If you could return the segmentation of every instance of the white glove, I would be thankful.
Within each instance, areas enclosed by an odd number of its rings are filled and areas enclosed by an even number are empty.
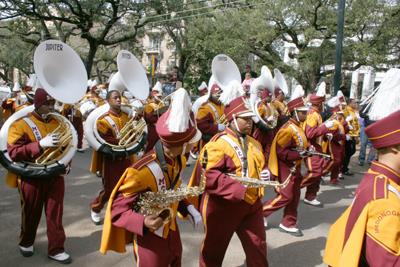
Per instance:
[[[329,128],[333,127],[334,125],[334,121],[332,120],[330,121],[329,121],[326,123],[325,124],[326,127]]]
[[[201,214],[197,211],[193,205],[189,205],[187,208],[188,212],[187,217],[188,217],[190,222],[192,225],[194,230],[196,230],[200,225],[203,221]]]
[[[225,130],[226,126],[223,124],[218,124],[218,131],[221,132]]]
[[[260,172],[260,177],[262,181],[269,181],[270,179],[270,171],[267,169],[264,170]]]
[[[300,153],[300,157],[303,158],[309,157],[308,156],[307,151],[301,151]]]
[[[350,131],[354,129],[349,123],[348,126],[348,127]]]
[[[329,141],[331,141],[333,137],[332,133],[328,133],[327,132],[326,137]]]
[[[349,122],[353,120],[353,116],[352,115],[348,115],[350,116],[346,117],[346,121]]]
[[[122,112],[128,115],[128,117],[130,117],[132,113],[133,109],[130,108],[126,106],[122,106],[121,108]]]
[[[314,152],[315,151],[315,147],[312,145],[311,145],[308,150],[309,151]]]
[[[346,135],[346,141],[352,140],[350,139],[353,138],[349,135]]]
[[[267,119],[268,122],[270,122],[275,120],[274,116],[269,116]]]
[[[44,148],[53,147],[57,147],[60,140],[57,134],[49,134],[39,142],[40,147]]]

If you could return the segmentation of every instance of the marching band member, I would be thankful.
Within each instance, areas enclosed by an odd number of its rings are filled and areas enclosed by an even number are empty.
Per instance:
[[[318,88],[317,92],[310,96],[310,101],[312,105],[307,114],[307,118],[303,126],[303,128],[308,140],[308,145],[310,149],[315,149],[316,152],[323,153],[322,142],[323,138],[332,139],[332,134],[328,132],[328,128],[333,127],[335,121],[330,121],[325,124],[322,123],[322,119],[320,113],[324,108],[325,97],[326,91],[325,93],[326,84],[323,82]],[[324,158],[321,156],[314,156],[306,159],[305,164],[308,170],[306,174],[304,174],[302,184],[301,182],[301,187],[307,187],[304,202],[307,204],[315,206],[323,206],[316,198],[317,192],[318,192],[322,177],[323,166]]]
[[[307,107],[302,96],[291,100],[287,105],[292,118],[280,128],[273,141],[269,158],[269,167],[276,180],[282,183],[290,176],[291,168],[296,167],[294,174],[290,178],[290,182],[286,187],[275,189],[276,197],[263,203],[264,226],[267,226],[266,218],[276,211],[284,207],[283,219],[279,226],[280,231],[296,236],[303,236],[302,232],[297,227],[297,209],[300,197],[300,187],[302,179],[301,170],[301,164],[303,159],[307,157],[305,151],[308,145],[306,136],[300,125],[306,120],[307,114]],[[300,149],[304,151],[294,151],[291,149]]]
[[[332,134],[332,140],[327,140],[327,144],[326,151],[324,149],[324,153],[328,153],[331,158],[324,162],[322,176],[324,176],[329,173],[331,173],[330,181],[330,185],[344,188],[343,184],[339,182],[338,177],[340,170],[340,166],[344,158],[345,151],[344,150],[344,143],[346,140],[350,140],[350,136],[345,134],[352,128],[345,120],[343,122],[343,113],[338,105],[330,108],[330,112],[333,116],[336,113],[337,118],[333,120],[335,125],[327,130]]]
[[[126,170],[119,181],[112,194],[107,210],[100,251],[105,254],[109,250],[114,250],[121,253],[126,251],[125,244],[133,242],[137,266],[153,267],[174,266],[181,266],[182,248],[179,229],[174,216],[171,221],[164,225],[162,219],[156,215],[143,215],[134,211],[134,203],[141,194],[146,191],[158,192],[169,189],[175,190],[180,187],[182,174],[186,164],[185,154],[202,135],[196,127],[194,114],[191,110],[190,99],[185,89],[181,88],[176,91],[171,108],[161,116],[157,122],[156,129],[160,139],[155,147],[147,153],[138,161]],[[177,209],[183,216],[192,215],[194,227],[198,226],[201,221],[200,213],[186,199],[170,205],[176,214]]]
[[[248,97],[240,96],[231,101],[225,108],[225,112],[229,125],[223,132],[216,135],[206,144],[200,154],[199,160],[207,149],[208,154],[208,162],[205,174],[205,192],[202,196],[200,207],[205,227],[205,234],[201,248],[200,257],[200,266],[221,266],[225,255],[226,250],[235,231],[241,241],[246,256],[246,266],[268,266],[267,253],[266,235],[262,220],[262,199],[264,192],[263,188],[248,188],[230,177],[226,173],[236,174],[240,177],[248,177],[269,180],[269,171],[265,167],[265,162],[260,144],[249,135],[252,128],[252,117],[256,115],[251,111],[251,106]],[[200,183],[201,173],[201,166],[198,160],[190,181],[189,186],[195,186]]]
[[[274,92],[274,100],[271,104],[271,108],[273,108],[277,110],[280,116],[280,121],[284,116],[289,115],[287,112],[287,107],[285,103],[283,101],[285,100],[285,96],[284,92],[280,89],[275,89]]]
[[[94,149],[92,159],[91,172],[96,173],[99,171],[102,177],[103,185],[103,189],[95,200],[90,204],[91,210],[91,218],[94,224],[99,225],[101,222],[101,218],[99,214],[110,197],[111,193],[124,171],[134,162],[134,156],[115,159],[99,155]],[[119,132],[129,120],[128,115],[121,111],[121,97],[119,92],[115,90],[108,92],[106,97],[110,107],[109,111],[98,119],[97,124],[97,128],[100,135],[105,141],[116,146],[119,142],[117,136]]]
[[[361,126],[358,120],[358,116],[356,114],[354,110],[356,108],[357,104],[355,100],[353,99],[347,99],[346,101],[347,105],[347,109],[345,109],[343,109],[344,113],[344,116],[346,116],[346,122],[347,120],[350,124],[354,123],[353,128],[349,133],[349,134],[352,138],[351,139],[346,141],[345,144],[345,157],[343,161],[342,170],[342,174],[350,176],[354,176],[354,173],[351,172],[348,167],[349,165],[351,156],[355,154],[356,150],[356,144],[358,141],[358,137]],[[347,112],[347,110],[351,113],[349,115]]]
[[[16,99],[18,95],[22,94],[22,92],[20,86],[18,82],[16,82],[12,90],[12,93],[10,93],[7,97],[3,99],[2,104],[3,111],[4,115],[4,122],[13,114],[16,112],[16,105],[17,107]],[[12,95],[13,94],[14,96],[12,98]]]
[[[344,266],[348,267],[365,266],[375,267],[380,266],[399,266],[400,242],[400,223],[399,219],[400,209],[400,128],[399,94],[400,70],[391,68],[386,75],[373,99],[369,115],[376,122],[365,128],[365,132],[378,154],[378,160],[373,161],[370,168],[361,181],[355,192],[352,204],[338,220],[331,226],[325,250],[324,262],[333,267]]]
[[[275,119],[272,113],[273,112],[270,106],[270,104],[272,100],[272,93],[266,88],[264,88],[262,92],[261,99],[257,107],[258,108],[258,112],[261,118],[266,122],[271,122],[275,120]],[[276,131],[275,130],[267,132],[262,130],[258,128],[256,128],[256,129],[253,136],[261,145],[263,149],[263,152],[265,159],[269,159],[269,155],[272,143],[273,140],[276,133]]]
[[[6,179],[8,185],[19,190],[21,199],[22,215],[21,231],[19,244],[21,253],[25,257],[31,257],[34,253],[34,246],[37,228],[39,224],[44,204],[47,224],[48,250],[48,257],[66,265],[72,261],[70,256],[65,252],[64,243],[66,238],[62,222],[65,186],[63,176],[58,176],[47,179],[36,179],[28,177],[20,177],[9,172]],[[49,112],[53,112],[55,101],[44,89],[38,88],[34,97],[34,102],[35,110],[24,117],[12,123],[9,131],[7,149],[12,160],[17,162],[24,161],[31,161],[42,155],[43,149],[51,147],[57,147],[59,142],[58,136],[52,133],[60,124],[60,122],[51,118],[47,119],[46,116]]]
[[[65,103],[61,114],[70,120],[78,134],[78,137],[77,152],[82,153],[84,153],[84,150],[82,149],[83,141],[83,132],[84,134],[83,128],[83,124],[82,115],[79,109],[78,110],[79,104],[77,103],[73,104],[69,104]]]
[[[156,131],[156,124],[159,118],[157,114],[157,109],[163,106],[162,101],[161,103],[162,93],[156,90],[152,90],[151,93],[153,100],[152,102],[144,106],[143,116],[147,124],[148,134],[148,138],[146,147],[144,153],[146,153],[153,149],[155,144],[156,144],[159,139],[159,137]]]
[[[201,151],[205,144],[216,134],[225,130],[225,125],[218,122],[224,115],[224,107],[221,103],[219,99],[221,95],[222,91],[220,87],[215,83],[211,88],[210,95],[208,101],[204,102],[199,109],[197,113],[196,119],[198,128],[202,134],[202,137],[198,144],[196,144],[197,151]],[[194,155],[197,152],[193,152]]]

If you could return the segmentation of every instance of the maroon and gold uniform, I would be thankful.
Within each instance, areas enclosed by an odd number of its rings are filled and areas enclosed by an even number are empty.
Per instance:
[[[269,158],[269,167],[271,172],[279,183],[283,183],[290,174],[290,171],[293,166],[297,166],[295,172],[291,178],[289,184],[284,188],[279,188],[275,189],[277,196],[274,198],[263,203],[263,211],[264,217],[267,217],[276,211],[284,207],[283,219],[281,223],[284,227],[291,228],[296,228],[297,218],[297,209],[300,197],[300,186],[302,178],[301,171],[301,162],[303,161],[298,151],[293,151],[290,149],[295,148],[305,150],[307,149],[308,142],[304,132],[301,128],[299,122],[291,118],[288,122],[281,127],[273,141]]]
[[[78,149],[82,149],[83,141],[83,126],[82,115],[79,109],[78,110],[79,105],[80,104],[76,103],[73,105],[65,103],[62,111],[62,115],[66,117],[66,118],[70,120],[78,134],[78,142],[77,147]]]
[[[15,110],[15,112],[17,112],[23,109],[24,108],[31,106],[32,104],[28,102],[26,102],[23,104],[18,106]]]
[[[156,131],[155,127],[159,117],[158,116],[156,110],[161,107],[164,106],[161,102],[157,104],[154,100],[153,102],[146,105],[143,112],[144,116],[143,116],[147,124],[148,136],[147,144],[145,149],[145,153],[146,153],[153,149],[155,144],[159,139],[159,137]]]
[[[309,110],[307,114],[307,118],[303,126],[304,131],[306,134],[308,141],[308,147],[314,146],[316,152],[323,153],[322,143],[325,134],[328,133],[328,128],[323,124],[321,115],[316,107],[312,106]],[[307,168],[307,173],[303,175],[303,180],[300,187],[307,187],[305,198],[310,201],[315,200],[320,184],[322,175],[323,167],[324,160],[322,156],[312,156],[314,157],[309,157],[305,160],[305,164]]]
[[[90,204],[92,211],[99,213],[107,202],[115,186],[122,175],[125,171],[134,161],[136,157],[114,159],[105,157],[100,155],[94,149],[92,159],[91,172],[96,173],[98,170],[102,176],[103,184],[103,190],[100,192],[98,197]],[[124,113],[122,111],[118,114],[110,110],[98,119],[97,124],[97,128],[100,135],[107,143],[114,145],[118,145],[119,140],[117,136],[119,132],[129,120],[128,116]]]
[[[62,223],[63,207],[63,203],[65,187],[63,176],[58,176],[47,179],[35,179],[28,177],[20,177],[15,174],[8,172],[6,182],[10,187],[18,188],[21,197],[22,213],[21,231],[19,245],[23,247],[29,247],[33,245],[35,240],[37,227],[38,227],[43,209],[43,205],[45,205],[45,210],[47,226],[48,248],[48,254],[54,256],[60,253],[64,252],[64,242],[66,238]],[[51,119],[45,120],[34,111],[11,124],[9,131],[7,149],[12,160],[16,162],[27,161],[33,161],[43,154],[43,150],[39,148],[39,141],[57,128],[61,123],[57,120]]]
[[[263,152],[265,159],[269,159],[269,156],[273,139],[276,134],[276,130],[271,131],[267,132],[263,131],[258,128],[257,128],[254,133],[253,135],[256,140],[260,143],[263,149]],[[258,108],[258,112],[260,116],[264,121],[266,124],[267,122],[267,118],[271,116],[272,116],[272,111],[270,106],[262,101],[260,101],[257,107]]]
[[[3,111],[4,117],[4,123],[15,111],[15,98],[9,98],[7,101],[3,101],[2,104]]]

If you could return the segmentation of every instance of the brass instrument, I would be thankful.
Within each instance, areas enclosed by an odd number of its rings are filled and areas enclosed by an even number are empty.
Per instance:
[[[293,151],[306,152],[307,155],[312,156],[321,156],[327,159],[330,159],[331,156],[327,154],[317,152],[308,150],[304,150],[295,148],[290,149]]]
[[[205,150],[202,159],[202,173],[200,182],[199,186],[183,188],[179,188],[176,190],[166,190],[155,193],[151,191],[148,191],[142,194],[139,198],[134,204],[134,210],[139,213],[145,215],[158,214],[158,217],[162,218],[164,222],[164,225],[171,221],[174,216],[174,210],[168,206],[174,203],[182,200],[189,197],[195,197],[200,195],[204,192],[205,182],[205,173],[208,160],[207,154],[207,150]]]
[[[284,183],[280,184],[279,182],[275,181],[264,181],[254,178],[244,177],[240,177],[235,174],[227,173],[225,174],[227,175],[233,179],[237,181],[243,185],[247,188],[258,188],[271,187],[278,188],[276,187],[285,188],[290,181],[291,176],[293,175],[296,169],[296,165],[291,168],[289,176],[287,178]]]
[[[56,113],[49,113],[52,117],[62,122],[51,134],[58,134],[60,141],[57,148],[52,147],[46,148],[41,156],[36,159],[35,163],[26,161],[23,161],[31,166],[40,167],[52,164],[60,160],[68,151],[72,145],[73,136],[72,135],[72,130],[69,123],[64,116],[62,116]],[[58,154],[59,156],[53,157]]]
[[[227,119],[225,114],[222,115],[224,116],[222,116],[217,120],[217,124],[222,124],[226,126],[230,125],[229,124],[229,121]]]
[[[331,117],[324,122],[323,123],[324,126],[327,122],[337,119],[337,116],[336,111]]]
[[[357,119],[353,117],[353,119],[350,124],[353,128],[353,130],[351,131],[357,132],[359,129],[359,125],[355,119]],[[346,103],[344,106],[345,106],[345,109],[342,108],[342,104],[339,105],[345,117],[347,117],[351,115],[351,114]]]
[[[272,116],[274,117],[274,121],[269,122],[265,123],[268,124],[266,125],[272,128],[276,127],[278,121],[279,115],[278,111],[275,108],[271,107],[270,106]]]

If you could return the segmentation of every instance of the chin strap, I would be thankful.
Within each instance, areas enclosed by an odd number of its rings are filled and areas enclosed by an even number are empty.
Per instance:
[[[186,141],[183,145],[183,149],[181,155],[184,156],[186,152],[186,148],[188,144]]]
[[[300,122],[298,116],[297,110],[295,108],[295,113],[296,119],[299,123]]]
[[[236,128],[236,131],[242,134],[243,134],[240,130],[237,124],[236,118],[237,117],[233,116],[233,120]]]

